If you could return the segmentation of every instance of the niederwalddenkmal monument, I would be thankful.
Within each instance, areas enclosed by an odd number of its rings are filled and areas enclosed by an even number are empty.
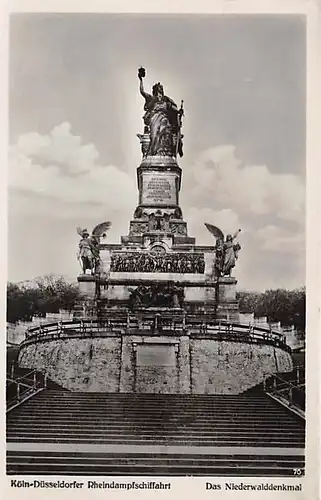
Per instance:
[[[78,257],[81,269],[78,281],[83,298],[75,311],[73,321],[57,323],[55,327],[38,327],[30,330],[20,349],[19,361],[22,366],[46,370],[51,379],[71,391],[177,393],[208,394],[238,394],[260,383],[267,374],[292,370],[290,351],[281,333],[259,327],[240,324],[234,272],[241,247],[237,240],[239,231],[225,236],[220,228],[208,223],[204,224],[213,236],[213,246],[198,245],[189,234],[179,201],[179,196],[182,185],[182,170],[177,159],[183,157],[183,135],[182,130],[184,115],[183,101],[178,105],[166,95],[161,83],[155,83],[150,94],[144,88],[145,69],[138,70],[139,88],[144,104],[142,133],[137,134],[141,145],[142,159],[137,169],[138,203],[133,209],[133,217],[129,224],[128,234],[121,237],[120,243],[110,243],[105,237],[110,225],[109,221],[100,223],[90,232],[86,229],[78,228],[80,239]]]

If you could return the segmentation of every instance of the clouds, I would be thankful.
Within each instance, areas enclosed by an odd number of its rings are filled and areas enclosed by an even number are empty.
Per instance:
[[[233,207],[239,214],[272,215],[282,220],[301,221],[304,214],[305,196],[305,189],[304,184],[298,175],[271,173],[266,165],[244,165],[236,155],[235,148],[229,144],[206,150],[198,158],[193,169],[194,185],[193,196],[200,199],[202,192],[206,192],[206,203],[211,196],[216,205],[224,207]]]
[[[98,158],[99,154],[96,148],[93,144],[82,145],[80,137],[76,136],[71,133],[71,126],[68,122],[64,122],[50,131],[49,135],[41,135],[36,132],[26,134],[19,137],[14,150],[28,157],[35,157],[41,162],[45,162],[45,164],[57,164],[64,168],[64,174],[75,174],[88,171]]]
[[[239,216],[230,208],[219,210],[214,210],[208,207],[204,208],[198,208],[194,207],[188,208],[184,211],[184,217],[188,223],[189,233],[197,238],[197,243],[204,244],[213,245],[214,241],[213,237],[205,227],[204,223],[206,222],[211,223],[222,229],[225,234],[234,233],[242,225]],[[244,223],[243,225],[243,232],[244,230]]]
[[[13,188],[48,197],[56,198],[59,202],[73,204],[95,204],[102,205],[107,210],[117,211],[134,205],[137,196],[133,178],[113,165],[101,165],[97,162],[99,155],[96,147],[92,144],[82,144],[81,138],[73,135],[70,123],[62,123],[61,125],[54,127],[48,135],[43,135],[33,132],[20,136],[15,144],[11,146],[9,153],[10,168],[9,173],[9,185]],[[121,193],[118,189],[121,185]]]
[[[240,240],[242,247],[236,273],[241,287],[256,289],[271,287],[301,286],[304,282],[305,252],[305,189],[304,180],[299,175],[272,173],[266,165],[247,165],[238,158],[234,145],[223,145],[215,148],[210,148],[198,155],[191,169],[186,172],[186,181],[183,185],[183,198],[184,214],[189,224],[190,233],[197,238],[198,243],[213,244],[213,239],[204,226],[203,222],[209,222],[221,228],[225,234],[241,229]]]
[[[142,102],[138,92],[137,69],[140,64],[147,68],[146,88],[158,81],[163,82],[166,93],[177,102],[184,98],[186,114],[184,122],[185,150],[189,161],[209,146],[224,144],[234,144],[246,164],[267,164],[272,172],[284,171],[294,172],[304,164],[305,150],[305,85],[306,75],[305,52],[305,20],[299,16],[154,15],[111,15],[43,14],[33,15],[20,13],[10,17],[10,135],[13,142],[20,135],[33,130],[43,134],[67,118],[86,143],[95,143],[104,164],[111,163],[122,167],[126,160],[132,165],[133,158],[130,143],[136,141],[135,134],[141,131]]]
[[[299,231],[290,231],[274,225],[267,225],[259,230],[257,233],[257,239],[262,249],[271,252],[287,254],[290,258],[297,254],[303,256],[305,251],[305,235],[302,227]]]
[[[109,219],[114,222],[109,236],[112,241],[118,241],[121,234],[126,234],[128,230],[128,223],[137,202],[137,193],[134,175],[130,176],[113,165],[100,165],[98,152],[94,144],[85,144],[81,137],[74,136],[70,123],[63,123],[56,126],[46,135],[33,132],[21,135],[10,147],[9,156],[9,277],[13,281],[50,273],[63,274],[74,280],[79,271],[75,255],[78,243],[77,226],[92,228],[98,223]]]
[[[55,126],[47,135],[33,132],[22,135],[11,145],[9,158],[10,162],[9,175],[10,197],[9,249],[10,253],[11,279],[23,279],[51,272],[74,277],[79,273],[74,255],[77,243],[75,228],[78,224],[90,228],[102,220],[111,219],[114,223],[107,239],[112,242],[118,242],[121,235],[127,233],[129,221],[136,206],[138,193],[134,168],[128,173],[118,166],[100,164],[98,150],[94,144],[86,144],[81,137],[74,135],[72,127],[68,122]],[[188,223],[189,234],[196,237],[198,244],[213,244],[213,237],[205,228],[204,221],[218,226],[226,234],[242,228],[240,239],[242,248],[236,274],[242,288],[263,289],[269,286],[298,286],[303,284],[304,260],[304,185],[301,178],[292,174],[272,174],[266,166],[245,165],[237,156],[235,148],[231,145],[224,145],[208,149],[197,156],[191,168],[183,165],[182,204],[185,219]],[[28,240],[23,232],[26,226],[28,230]]]

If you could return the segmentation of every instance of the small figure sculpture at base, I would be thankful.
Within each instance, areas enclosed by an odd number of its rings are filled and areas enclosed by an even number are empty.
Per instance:
[[[98,274],[101,269],[100,253],[99,246],[100,238],[106,236],[106,231],[110,228],[111,224],[109,221],[107,221],[97,225],[93,230],[91,236],[89,236],[89,232],[85,229],[81,229],[80,227],[77,227],[77,232],[81,237],[79,244],[79,251],[77,255],[78,260],[81,264],[83,274],[87,274],[86,273],[88,269],[92,275]]]
[[[206,227],[216,239],[215,254],[214,272],[216,277],[225,277],[223,276],[231,277],[232,270],[235,266],[239,251],[240,251],[241,247],[239,243],[234,243],[234,241],[241,230],[241,228],[232,235],[228,234],[224,242],[224,235],[222,231],[217,227],[207,223],[204,223]]]
[[[165,284],[157,284],[149,286],[139,285],[136,289],[130,288],[129,306],[132,310],[137,307],[158,307],[181,308],[183,307],[184,297],[184,289],[177,283],[169,282]]]

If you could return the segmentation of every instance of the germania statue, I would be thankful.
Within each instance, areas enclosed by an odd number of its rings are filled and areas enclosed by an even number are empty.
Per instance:
[[[107,221],[97,225],[92,231],[92,235],[90,236],[88,231],[77,226],[77,232],[81,238],[79,242],[79,251],[77,257],[81,265],[83,274],[85,274],[88,269],[92,275],[99,273],[100,269],[100,253],[99,246],[100,238],[106,236],[106,232],[111,226],[111,222]]]
[[[147,153],[148,156],[160,155],[165,156],[183,156],[181,127],[182,123],[182,117],[184,113],[183,106],[183,101],[181,101],[181,108],[178,109],[176,103],[170,98],[164,94],[164,89],[160,82],[154,84],[152,88],[152,95],[145,91],[143,83],[143,79],[146,73],[144,68],[140,67],[138,71],[138,77],[140,81],[140,94],[144,97],[145,101],[144,109],[145,113],[143,118],[145,127],[143,132],[150,135],[150,140]]]

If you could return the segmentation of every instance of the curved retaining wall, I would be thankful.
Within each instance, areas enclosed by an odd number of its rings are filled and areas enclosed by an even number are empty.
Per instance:
[[[92,392],[143,392],[166,393],[221,394],[238,394],[262,382],[265,375],[280,372],[292,371],[293,367],[291,355],[281,348],[266,344],[256,344],[204,338],[192,338],[186,335],[166,337],[157,336],[121,335],[108,337],[51,339],[21,345],[19,359],[20,366],[47,372],[50,379],[71,391]]]

